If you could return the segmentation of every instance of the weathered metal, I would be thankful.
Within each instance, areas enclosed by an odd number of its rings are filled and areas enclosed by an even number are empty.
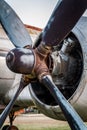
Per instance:
[[[65,72],[66,76],[68,73],[67,81],[69,81],[71,82],[66,85],[65,83],[68,83],[64,81],[64,78],[60,77],[55,73],[55,76],[54,74],[54,70],[52,75],[54,83],[60,85],[60,87],[59,88],[64,95],[71,104],[79,114],[84,121],[87,121],[87,85],[87,17],[82,17],[74,28],[70,33],[68,36],[69,39],[72,36],[75,40],[76,41],[75,45],[73,49],[73,55],[71,56],[77,57],[76,60],[74,60],[71,58],[69,66],[71,66],[73,67],[68,68]],[[30,92],[34,101],[34,102],[44,114],[52,118],[57,119],[65,120],[65,118],[62,112],[59,107],[59,105],[57,105],[49,93],[43,86],[44,85],[37,83],[39,82],[35,82],[30,88]],[[57,59],[58,55],[58,53],[56,53],[56,57],[54,54],[54,61]],[[55,72],[58,72],[59,73],[63,71],[60,71],[56,69],[55,68]],[[61,68],[62,70],[62,65],[60,61]],[[76,71],[74,76],[74,71]],[[48,101],[48,97],[49,95],[49,99]],[[58,47],[57,50],[59,51]],[[72,66],[73,64],[74,66]],[[57,69],[57,66],[56,67]],[[69,72],[68,70],[69,69]]]

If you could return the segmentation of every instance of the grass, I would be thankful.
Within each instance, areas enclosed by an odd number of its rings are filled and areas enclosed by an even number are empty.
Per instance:
[[[41,114],[35,115],[37,114],[34,115],[33,113],[32,115],[28,114],[29,115],[21,115],[17,117],[17,120],[16,118],[13,124],[19,128],[19,130],[71,130],[67,122],[62,121],[54,120],[45,116]],[[8,118],[7,121],[4,123],[6,124],[10,123],[9,122]],[[86,124],[87,126],[87,123]]]
[[[71,130],[68,125],[63,126],[59,126],[59,125],[55,127],[38,127],[40,126],[36,127],[38,126],[32,126],[34,125],[31,126],[27,124],[26,126],[25,124],[19,125],[18,123],[17,128],[18,126],[19,130]]]
[[[26,124],[27,125],[24,124],[20,125],[22,124],[18,124],[17,126],[19,129],[20,130],[71,130],[69,126],[67,125],[69,124],[66,124],[62,126],[61,127],[58,123],[58,126],[53,127],[55,126],[51,127],[49,127],[45,126],[47,127],[43,127],[39,126],[41,127],[37,126],[31,125],[33,126]],[[87,126],[87,123],[86,124]]]

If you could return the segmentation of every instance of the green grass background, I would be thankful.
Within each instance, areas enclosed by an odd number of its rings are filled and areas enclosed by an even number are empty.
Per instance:
[[[66,126],[67,125],[63,126],[60,127],[59,125],[55,127],[40,127],[27,125],[21,124],[22,125],[18,125],[16,126],[20,129],[18,130],[71,130],[69,126],[68,125]]]

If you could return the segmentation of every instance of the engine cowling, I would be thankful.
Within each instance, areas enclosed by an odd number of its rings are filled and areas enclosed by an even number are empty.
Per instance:
[[[86,81],[87,75],[87,18],[85,17],[81,17],[81,18],[74,28],[73,29],[60,45],[57,45],[59,46],[53,48],[53,51],[49,58],[48,63],[47,63],[49,68],[52,75],[53,80],[56,85],[62,93],[66,98],[72,105],[84,121],[87,121],[87,111],[86,113],[87,107],[87,85]],[[54,99],[49,92],[42,84],[38,81],[34,83],[29,87],[31,95],[36,105],[40,110],[43,113],[48,116],[52,118],[57,119],[65,120],[65,118],[60,108],[57,104]]]

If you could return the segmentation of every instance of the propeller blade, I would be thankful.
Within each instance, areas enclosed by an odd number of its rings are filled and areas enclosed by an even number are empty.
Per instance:
[[[58,2],[46,26],[43,31],[42,40],[47,46],[56,46],[61,42],[62,42],[64,38],[68,35],[75,25],[82,15],[86,9],[86,7],[83,1],[79,2],[78,0],[77,2],[74,0],[68,0],[66,1],[62,0],[58,0]],[[79,8],[78,6],[79,4]]]
[[[0,0],[0,20],[1,24],[6,32],[11,41],[14,45],[16,47],[24,47],[28,45],[30,45],[31,47],[32,43],[31,37],[30,37],[28,32],[24,26],[24,25],[20,19],[14,11],[4,0]]]
[[[50,93],[52,94],[56,101],[59,105],[63,112],[65,116],[65,117],[67,120],[71,128],[71,130],[87,130],[87,128],[80,117],[79,116],[73,108],[65,98],[59,90],[51,80],[48,76],[44,76],[42,79],[42,81],[41,81],[44,85],[45,86],[46,86],[48,90],[49,88]]]
[[[27,83],[25,83],[23,79],[21,79],[19,87],[17,91],[12,99],[3,111],[1,115],[0,116],[0,129],[4,123],[5,120],[10,113],[11,110],[17,98],[22,91],[25,87],[26,85],[27,87]]]

